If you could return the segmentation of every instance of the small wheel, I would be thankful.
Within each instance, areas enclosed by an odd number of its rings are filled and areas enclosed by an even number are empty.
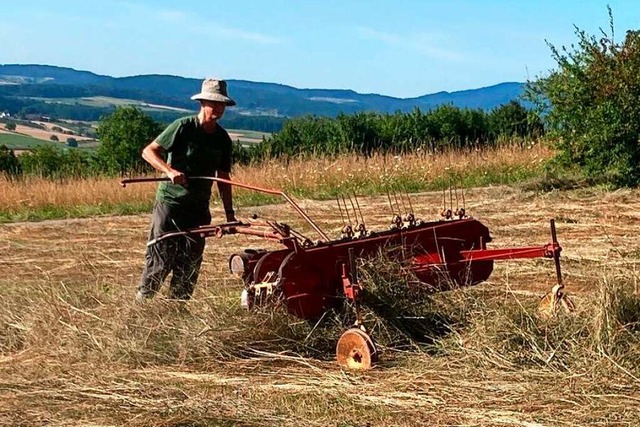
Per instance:
[[[366,370],[371,368],[374,363],[378,361],[378,354],[375,344],[369,335],[365,332],[358,328],[351,328],[344,332],[338,341],[336,348],[337,363],[341,366],[349,369],[358,370]]]

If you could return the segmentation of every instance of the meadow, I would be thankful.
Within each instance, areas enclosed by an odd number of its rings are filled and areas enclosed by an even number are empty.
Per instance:
[[[300,321],[275,308],[246,312],[238,306],[242,282],[228,273],[227,257],[245,248],[276,248],[275,244],[256,237],[235,235],[208,239],[202,273],[192,301],[179,305],[161,296],[143,305],[133,301],[142,264],[150,213],[114,215],[117,205],[147,208],[155,186],[143,184],[119,188],[117,179],[50,182],[38,179],[0,183],[4,224],[0,224],[0,396],[0,424],[20,426],[44,425],[157,426],[412,426],[420,424],[450,426],[634,426],[640,424],[640,244],[636,236],[640,223],[640,191],[590,187],[547,191],[542,165],[552,152],[538,145],[526,150],[504,148],[493,151],[363,159],[352,158],[300,161],[234,169],[233,180],[288,190],[329,236],[337,237],[343,224],[334,199],[336,193],[356,191],[369,229],[386,229],[392,217],[385,191],[409,192],[414,212],[422,219],[437,219],[443,206],[443,188],[455,181],[460,183],[451,203],[464,203],[468,213],[490,227],[493,247],[540,245],[550,241],[549,218],[555,218],[561,245],[565,286],[578,309],[572,316],[562,313],[548,321],[535,316],[536,303],[555,283],[553,262],[542,259],[498,263],[487,283],[423,297],[430,317],[443,319],[443,327],[432,332],[429,343],[397,338],[386,323],[367,316],[381,350],[381,362],[367,373],[341,370],[333,361],[335,342],[345,327],[332,315],[321,326]],[[276,199],[258,199],[238,189],[238,218],[258,217],[283,221],[306,232],[303,221]],[[24,222],[30,212],[43,212],[48,206],[57,209],[54,221]],[[224,215],[216,199],[211,206],[214,221]],[[106,206],[104,211],[74,212],[77,207]]]
[[[10,149],[32,149],[38,147],[42,145],[49,145],[54,144],[59,145],[61,144],[36,138],[30,136],[17,134],[8,132],[0,131],[0,146],[3,145],[7,146]]]

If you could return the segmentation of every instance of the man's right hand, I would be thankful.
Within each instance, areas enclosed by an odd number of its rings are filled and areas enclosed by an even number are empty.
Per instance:
[[[181,172],[174,169],[172,169],[167,173],[168,179],[169,177],[171,181],[174,185],[175,184],[186,186],[187,182],[187,179],[185,175]]]

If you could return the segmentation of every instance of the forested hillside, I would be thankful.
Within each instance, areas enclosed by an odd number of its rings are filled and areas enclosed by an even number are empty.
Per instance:
[[[78,120],[96,120],[112,111],[123,102],[106,99],[128,100],[143,107],[154,119],[166,122],[185,113],[174,109],[195,110],[195,103],[188,98],[199,90],[201,79],[164,75],[146,75],[116,78],[68,68],[40,65],[0,65],[0,110],[14,114],[36,114]],[[229,109],[224,119],[227,127],[249,129],[271,132],[281,128],[285,118],[313,115],[334,117],[342,113],[373,112],[383,113],[410,112],[417,108],[426,111],[445,103],[461,108],[476,108],[488,110],[504,104],[519,97],[523,89],[523,83],[503,83],[489,87],[450,93],[442,92],[404,99],[376,94],[360,94],[350,90],[314,89],[300,89],[280,84],[229,79],[229,91],[239,106]],[[95,102],[95,97],[100,97],[100,104]]]

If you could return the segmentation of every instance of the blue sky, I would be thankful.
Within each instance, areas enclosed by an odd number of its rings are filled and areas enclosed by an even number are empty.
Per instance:
[[[3,2],[0,15],[0,63],[35,63],[70,67],[118,77],[143,74],[170,74],[194,78],[213,77],[280,83],[302,88],[352,89],[362,93],[376,93],[399,97],[413,97],[435,92],[472,89],[509,81],[524,81],[543,75],[555,66],[545,39],[559,47],[576,41],[574,25],[592,34],[599,35],[599,28],[608,29],[607,3],[613,10],[617,40],[621,40],[626,30],[640,28],[640,0],[531,0],[525,1],[457,0],[321,0],[264,0],[205,1],[131,0],[32,0]]]

